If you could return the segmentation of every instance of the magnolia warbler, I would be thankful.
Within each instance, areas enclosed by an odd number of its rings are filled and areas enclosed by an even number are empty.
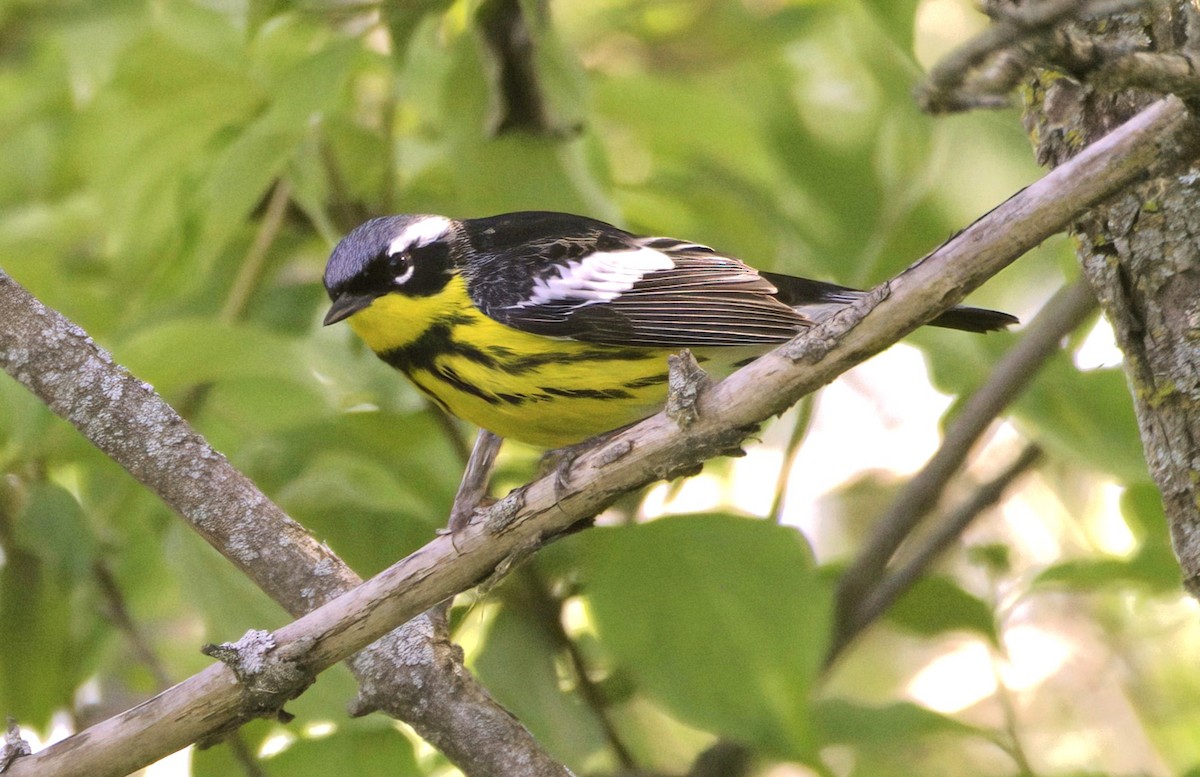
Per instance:
[[[594,219],[556,212],[520,212],[458,221],[437,215],[399,215],[370,220],[350,232],[332,252],[323,280],[333,304],[324,319],[326,325],[344,320],[380,359],[399,370],[446,411],[504,437],[543,447],[562,447],[645,418],[661,408],[666,397],[667,355],[687,347],[708,370],[721,375],[781,344],[864,292],[833,284],[762,271],[704,245],[666,237],[642,237]],[[1004,312],[957,306],[932,321],[932,325],[977,332],[1001,330],[1017,320]]]

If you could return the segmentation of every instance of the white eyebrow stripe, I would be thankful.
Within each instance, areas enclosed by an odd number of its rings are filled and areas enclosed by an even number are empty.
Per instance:
[[[611,301],[630,289],[647,274],[656,271],[673,269],[674,263],[670,257],[655,249],[645,247],[633,250],[593,253],[579,260],[571,261],[557,268],[558,276],[536,279],[528,299],[513,306],[519,308],[565,301],[576,301],[582,304]]]
[[[451,227],[451,220],[441,216],[424,216],[404,228],[391,242],[388,247],[388,254],[395,254],[431,243],[445,235]]]

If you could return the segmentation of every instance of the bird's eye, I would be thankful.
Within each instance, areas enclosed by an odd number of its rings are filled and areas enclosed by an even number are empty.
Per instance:
[[[398,252],[389,255],[387,264],[389,273],[395,286],[401,286],[411,279],[415,268],[412,257],[408,252]]]

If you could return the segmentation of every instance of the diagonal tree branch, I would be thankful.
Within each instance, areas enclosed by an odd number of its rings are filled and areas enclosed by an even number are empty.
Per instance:
[[[1054,295],[1025,329],[1022,338],[998,363],[985,384],[969,398],[948,428],[938,449],[917,474],[908,481],[878,521],[872,534],[839,582],[837,619],[831,654],[838,654],[857,633],[862,619],[857,611],[872,592],[892,557],[924,516],[930,511],[983,433],[1011,402],[1023,392],[1046,361],[1059,350],[1061,340],[1095,311],[1097,303],[1086,281],[1081,278]]]
[[[446,598],[490,575],[507,557],[530,551],[581,519],[592,516],[629,489],[694,468],[705,459],[733,449],[756,424],[880,350],[950,306],[1030,248],[1066,226],[1082,212],[1130,184],[1191,156],[1198,129],[1181,101],[1170,97],[1153,105],[1067,163],[1013,197],[870,296],[700,394],[695,417],[685,429],[661,413],[579,455],[565,484],[554,473],[509,494],[453,536],[442,536],[361,585],[267,636],[274,649],[309,674],[321,671]],[[262,544],[263,564],[291,563],[276,544],[305,560],[312,588],[286,598],[300,610],[339,587],[324,578],[342,575],[339,563],[206,446],[181,420],[165,413],[151,390],[119,369],[81,332],[29,298],[10,278],[0,273],[0,364],[209,535],[225,537],[237,564],[263,580],[282,582],[291,570],[263,570],[251,550],[265,521],[283,534]],[[120,775],[244,718],[247,692],[225,665],[216,664],[147,702],[14,764],[9,773],[19,776]],[[128,399],[149,415],[125,419],[114,413],[114,405]],[[528,767],[492,774],[532,774]]]
[[[1006,490],[1020,475],[1038,463],[1042,455],[1041,449],[1035,444],[1028,444],[1004,471],[977,489],[968,500],[951,512],[933,528],[905,562],[884,575],[878,584],[873,587],[855,610],[848,614],[849,620],[835,636],[826,661],[827,667],[836,661],[853,639],[892,605],[920,578],[939,555],[958,539],[968,526],[988,508],[998,503]]]
[[[362,580],[334,554],[278,508],[219,454],[147,385],[120,368],[83,331],[39,303],[0,270],[0,365],[153,492],[294,617],[310,611],[357,586]],[[469,775],[492,776],[523,763],[524,774],[559,777],[567,772],[540,749],[529,733],[470,676],[440,625],[424,614],[350,661],[361,685],[356,713],[381,710],[408,722]],[[145,742],[143,748],[126,746],[119,752],[100,753],[81,774],[123,774],[155,760],[158,744]],[[186,740],[159,754],[187,745]]]

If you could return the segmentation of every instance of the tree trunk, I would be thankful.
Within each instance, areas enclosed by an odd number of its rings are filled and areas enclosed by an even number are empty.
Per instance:
[[[1161,174],[1149,170],[1146,182],[1129,188],[1074,224],[1082,269],[1116,333],[1133,399],[1150,474],[1159,488],[1187,589],[1200,598],[1200,313],[1200,168],[1194,162],[1189,169]],[[1110,17],[1102,23],[1076,25],[1059,33],[1073,55],[1091,55],[1094,61],[1075,60],[1084,67],[1037,73],[1028,96],[1026,123],[1041,163],[1056,166],[1163,94],[1147,88],[1108,90],[1102,84],[1120,82],[1119,72],[1131,73],[1133,65],[1161,67],[1160,77],[1179,64],[1191,75],[1191,57],[1200,39],[1200,18],[1187,0],[1157,5],[1140,13]],[[1125,55],[1131,48],[1167,56]],[[1143,68],[1132,80],[1149,85]]]

